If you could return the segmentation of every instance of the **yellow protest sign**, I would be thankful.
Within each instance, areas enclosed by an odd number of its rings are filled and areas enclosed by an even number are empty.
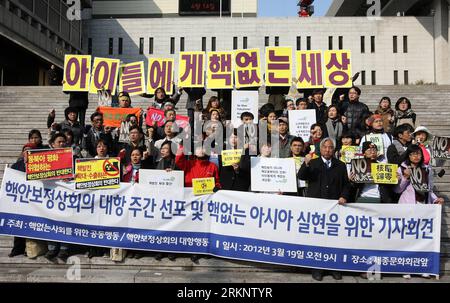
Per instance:
[[[291,68],[292,68],[292,47],[266,47],[265,58],[265,65],[266,69],[265,78],[265,86],[290,86],[291,82],[292,74]]]
[[[322,51],[319,50],[315,51],[296,51],[296,75],[298,80],[297,84],[297,88],[301,89],[322,88],[324,87],[323,76],[323,56]]]
[[[359,153],[360,155],[361,153],[361,148],[358,146],[342,146],[341,150],[340,151],[340,160],[343,162],[348,164],[351,163],[351,160],[357,157]]]
[[[236,164],[240,162],[242,151],[241,149],[235,149],[233,150],[222,150],[221,154],[222,158],[222,166],[231,166],[232,164]]]
[[[65,55],[64,64],[63,87],[63,91],[76,91],[80,92],[82,91],[86,92],[89,91],[90,78],[91,66],[91,55]]]
[[[247,49],[245,50],[237,50],[234,52],[235,58],[235,68],[234,66],[235,84],[236,88],[249,87],[257,87],[261,85],[260,56],[260,49]]]
[[[178,86],[183,87],[204,87],[204,64],[205,52],[180,52],[179,59],[179,69]]]
[[[106,158],[104,159],[77,159],[75,165],[75,189],[97,189],[120,188],[120,158]]]
[[[144,64],[143,60],[136,62],[130,63],[121,66],[121,71],[119,83],[119,91],[122,92],[122,91],[127,92],[132,96],[135,95],[139,95],[145,92],[145,80],[144,73],[145,75]]]
[[[147,88],[147,93],[151,94],[155,94],[156,89],[159,87],[163,87],[165,90],[167,95],[173,95],[173,82],[174,64],[174,60],[170,58],[150,58],[148,65]]]
[[[91,75],[91,79],[90,88],[89,92],[95,94],[100,90],[105,89],[110,91],[111,95],[115,95],[116,91],[116,87],[118,79],[120,63],[120,59],[101,58],[95,57]]]
[[[192,181],[193,187],[193,191],[194,195],[212,194],[215,186],[215,181],[214,177],[209,177],[211,178],[193,178]]]
[[[378,163],[372,163],[371,166],[371,172],[373,177],[374,183],[379,184],[396,184],[398,183],[397,174],[398,165],[394,164]]]
[[[351,55],[351,51],[347,50],[332,50],[328,51],[325,51],[325,84],[327,88],[339,87],[343,88],[347,88],[352,87],[352,77],[351,60],[350,62]]]
[[[207,59],[207,89],[222,89],[233,88],[233,52],[208,52]]]

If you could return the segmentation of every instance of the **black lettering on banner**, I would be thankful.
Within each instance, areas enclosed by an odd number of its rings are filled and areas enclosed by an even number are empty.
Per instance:
[[[450,145],[449,143],[450,139],[450,138],[444,137],[440,137],[436,136],[433,138],[432,149],[432,154],[433,158],[448,159],[450,159],[449,149]]]

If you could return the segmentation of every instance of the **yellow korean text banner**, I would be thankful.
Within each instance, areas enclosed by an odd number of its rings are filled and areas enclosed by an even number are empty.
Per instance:
[[[235,84],[236,88],[249,87],[257,87],[261,86],[261,74],[260,49],[247,49],[245,50],[237,50],[234,52],[235,58],[234,72],[235,76]]]
[[[231,165],[239,163],[242,154],[242,150],[240,149],[235,149],[233,150],[222,150],[221,154],[222,158],[222,166],[231,166]]]
[[[394,164],[376,163],[372,163],[371,166],[371,171],[374,181],[374,183],[379,184],[396,184],[398,183],[397,174],[398,165]]]
[[[296,76],[298,81],[297,84],[297,88],[301,89],[324,88],[323,75],[323,56],[322,51],[296,51]]]
[[[121,70],[119,84],[119,91],[122,92],[122,91],[127,92],[132,96],[135,95],[139,95],[145,93],[145,78],[144,61],[139,61],[137,62],[130,63],[121,66]]]
[[[95,57],[91,75],[90,93],[97,94],[99,90],[105,89],[110,91],[113,96],[116,92],[116,87],[118,79],[120,63],[120,59],[100,58]]]
[[[193,189],[193,194],[196,195],[212,194],[215,186],[215,181],[214,177],[209,177],[211,178],[196,178],[192,179]]]
[[[120,158],[106,158],[104,159],[77,159],[75,166],[75,189],[95,189],[120,188]]]
[[[207,59],[207,89],[233,89],[233,52],[208,52]]]
[[[265,86],[290,86],[291,82],[292,74],[292,47],[267,47],[265,54],[265,65],[266,69],[265,76]]]
[[[155,94],[156,89],[159,87],[163,87],[167,95],[173,95],[173,82],[174,64],[174,60],[170,58],[150,58],[148,66],[147,87],[147,93],[151,94]]]
[[[178,87],[197,87],[201,88],[205,86],[204,75],[204,64],[205,52],[180,52],[179,59],[179,63],[178,70],[179,68]]]
[[[69,91],[88,92],[89,90],[91,66],[91,55],[65,55],[64,65],[63,86],[63,91]]]
[[[347,88],[352,87],[352,78],[351,59],[351,51],[347,50],[332,50],[330,51],[325,51],[325,60],[324,64],[325,68],[325,84],[327,88],[332,88],[336,87]]]

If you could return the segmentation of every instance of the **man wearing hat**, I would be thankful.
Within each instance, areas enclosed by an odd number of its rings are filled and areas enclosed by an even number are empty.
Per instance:
[[[327,118],[327,107],[325,103],[323,101],[323,90],[318,89],[313,91],[312,96],[313,102],[309,104],[308,109],[314,109],[316,112],[316,122],[319,123],[323,124],[326,122]]]

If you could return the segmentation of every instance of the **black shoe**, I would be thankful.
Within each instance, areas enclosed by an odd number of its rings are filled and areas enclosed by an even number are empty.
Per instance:
[[[194,254],[193,256],[192,254],[190,258],[192,262],[197,263],[198,261],[201,257],[202,256],[198,255]]]
[[[331,273],[332,277],[336,280],[342,280],[342,275],[341,273],[336,271],[332,271]]]
[[[144,254],[140,253],[135,253],[134,255],[134,259],[140,259],[144,257]]]
[[[437,175],[441,178],[446,174],[444,173],[446,173],[444,169],[441,169]]]
[[[135,254],[136,253],[128,251],[127,253],[127,257],[130,258],[134,258]]]
[[[161,253],[157,253],[154,258],[158,261],[161,261],[164,257],[165,256]]]
[[[68,258],[69,258],[69,254],[67,250],[65,249],[61,249],[57,256],[57,258],[64,262],[65,263],[66,263]]]
[[[11,251],[8,255],[8,257],[12,258],[13,257],[18,256],[16,255],[21,255],[25,254],[25,251],[24,250],[13,247]]]
[[[47,260],[52,261],[54,261],[55,258],[58,254],[56,250],[48,250],[46,254],[44,256]]]
[[[170,261],[176,261],[176,255],[174,254],[168,254],[167,256]]]
[[[323,272],[320,270],[313,270],[312,273],[312,278],[317,281],[322,281],[323,279]]]

